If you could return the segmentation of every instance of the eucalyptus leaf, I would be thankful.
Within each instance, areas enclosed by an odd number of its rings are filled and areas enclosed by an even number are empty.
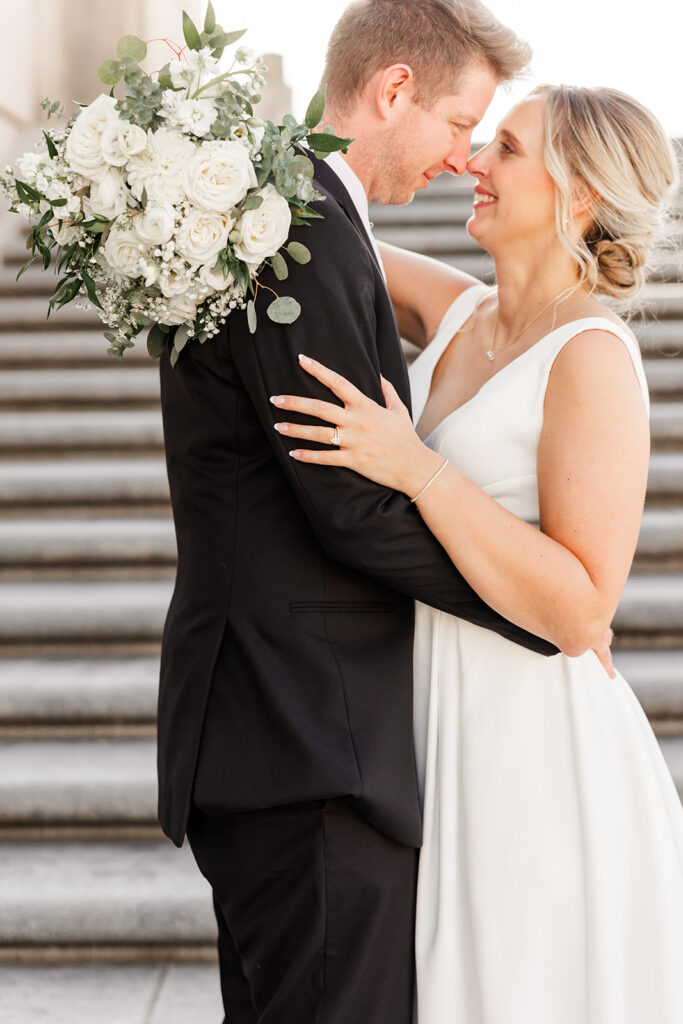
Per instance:
[[[289,275],[289,270],[283,256],[278,252],[271,257],[271,263],[275,276],[279,281],[283,281],[287,279]]]
[[[343,138],[338,137],[329,133],[321,132],[313,135],[309,137],[309,144],[316,154],[327,154],[347,149],[349,145],[353,142],[353,139]]]
[[[200,50],[202,47],[200,35],[194,23],[187,13],[183,10],[182,14],[183,30],[183,34],[188,47],[193,50]]]
[[[120,62],[115,60],[106,60],[98,67],[98,76],[102,84],[113,85],[119,82],[123,77],[123,69]]]
[[[257,327],[257,315],[254,302],[250,300],[247,305],[247,317],[249,330],[251,334],[255,334]]]
[[[149,355],[155,359],[159,359],[165,346],[166,338],[166,334],[159,324],[154,324],[150,330],[147,339],[147,347]]]
[[[162,90],[173,89],[173,85],[170,73],[170,65],[168,62],[159,72],[158,78],[158,82]]]
[[[216,25],[216,18],[213,4],[209,1],[207,8],[204,24],[204,31],[210,36],[215,31]]]
[[[263,197],[258,195],[254,195],[252,196],[248,196],[241,205],[241,209],[244,211],[258,209],[263,203]]]
[[[172,348],[170,355],[170,364],[173,369],[176,365],[180,354],[176,348]]]
[[[322,120],[326,102],[327,84],[324,84],[312,99],[308,107],[305,118],[305,124],[310,129],[316,128]]]
[[[273,301],[267,308],[267,314],[272,321],[276,323],[288,325],[296,321],[301,313],[301,306],[293,297],[283,296]]]
[[[247,29],[237,31],[228,33],[221,33],[211,38],[210,45],[215,48],[222,49],[233,44],[245,35]]]
[[[34,262],[37,256],[32,255],[24,264],[21,268],[16,277],[16,281],[18,281],[24,273]]]
[[[287,246],[287,252],[293,260],[299,264],[305,265],[311,261],[311,254],[309,249],[301,243],[294,241]]]
[[[134,35],[125,35],[119,42],[117,46],[117,56],[122,60],[129,58],[137,62],[143,60],[147,53],[147,45],[143,40]]]
[[[174,349],[180,353],[187,344],[189,337],[189,327],[184,324],[177,328],[174,338]]]

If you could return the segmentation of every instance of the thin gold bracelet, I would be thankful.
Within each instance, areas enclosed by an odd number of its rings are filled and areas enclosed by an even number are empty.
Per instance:
[[[411,503],[415,503],[424,495],[427,490],[436,480],[444,470],[449,463],[449,459],[445,459],[443,463],[419,493],[414,498],[410,499]]]

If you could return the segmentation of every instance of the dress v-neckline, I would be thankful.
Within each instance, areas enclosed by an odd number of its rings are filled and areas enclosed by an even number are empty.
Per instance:
[[[414,423],[417,428],[423,416],[431,395],[433,378],[437,368],[446,351],[468,321],[474,314],[479,304],[484,298],[483,292],[494,290],[489,286],[482,284],[467,289],[458,296],[445,315],[430,346],[436,344],[436,357],[428,369],[426,385],[426,396],[418,415],[414,412]],[[443,428],[449,421],[478,398],[489,385],[526,356],[559,332],[586,323],[607,325],[607,329],[625,341],[625,336],[620,327],[606,317],[593,316],[580,318],[560,325],[554,328],[484,381],[473,395],[450,412],[421,440],[428,445],[437,432]],[[475,292],[482,292],[458,326],[450,334],[446,333],[452,319],[451,314],[466,295],[472,300]],[[437,339],[442,328],[444,332],[444,340]],[[429,345],[424,351],[425,356],[429,351]],[[577,329],[571,336],[582,332]]]

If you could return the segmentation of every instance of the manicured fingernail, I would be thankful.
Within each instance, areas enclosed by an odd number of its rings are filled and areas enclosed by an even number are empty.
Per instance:
[[[296,459],[300,459],[300,451],[298,450],[293,450],[289,453],[292,458]]]
[[[274,423],[274,429],[281,433],[287,433],[289,429],[288,424],[282,423]]]
[[[308,366],[308,365],[312,365],[313,361],[313,360],[306,356],[302,354],[299,354],[299,359],[302,364]]]
[[[274,396],[269,399],[271,403],[277,406],[282,406],[285,401],[284,397],[280,396]]]

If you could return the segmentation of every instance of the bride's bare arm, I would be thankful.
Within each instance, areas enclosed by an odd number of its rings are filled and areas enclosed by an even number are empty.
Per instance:
[[[401,336],[420,348],[424,348],[433,337],[446,311],[462,291],[480,282],[475,278],[450,267],[442,262],[386,243],[378,243],[387,275],[387,284],[396,315]]]
[[[645,408],[629,354],[623,343],[608,331],[594,330],[577,335],[561,351],[552,370],[546,396],[544,424],[538,452],[538,480],[541,520],[541,531],[509,512],[452,466],[448,465],[417,503],[424,520],[470,585],[490,606],[516,624],[548,640],[573,657],[596,645],[614,616],[629,571],[638,537],[648,473],[649,433]],[[290,398],[276,404],[340,425],[344,448],[331,451],[297,450],[294,456],[305,462],[346,466],[414,498],[443,463],[443,458],[421,442],[393,388],[385,381],[386,409],[369,400],[328,369],[301,364],[343,400],[345,407]],[[330,428],[286,424],[288,435],[329,444]]]

